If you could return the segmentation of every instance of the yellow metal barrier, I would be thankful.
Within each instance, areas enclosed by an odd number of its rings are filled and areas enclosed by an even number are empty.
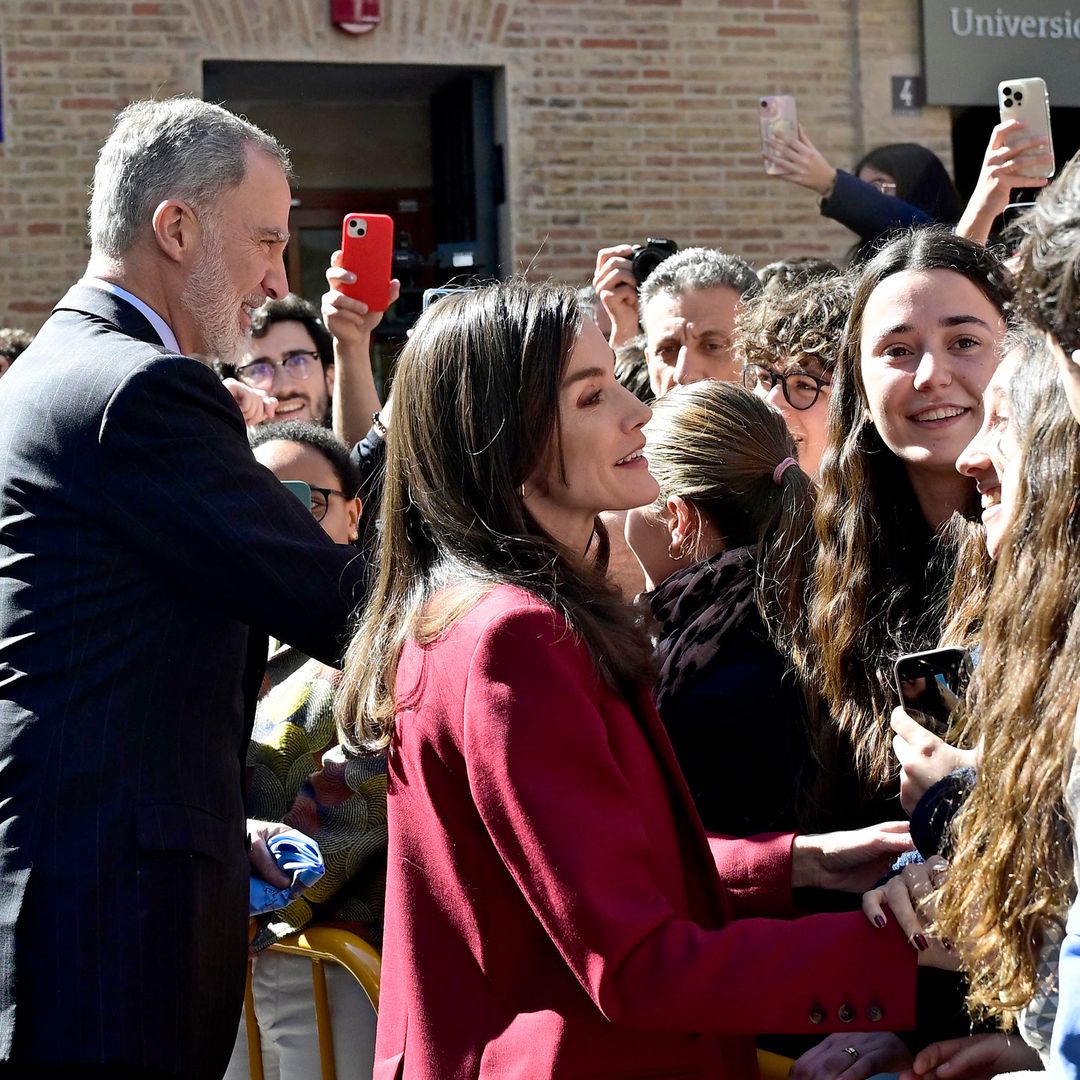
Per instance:
[[[794,1059],[785,1057],[758,1049],[758,1063],[760,1080],[787,1080],[791,1069],[794,1064]]]
[[[347,969],[361,986],[376,1012],[379,1005],[381,962],[379,955],[374,948],[358,936],[347,931],[328,927],[310,927],[269,946],[270,950],[307,958],[312,966],[312,978],[322,1080],[336,1080],[332,1033],[324,963],[330,961]],[[251,982],[252,966],[249,960],[245,996],[245,1018],[249,1065],[251,1080],[264,1080],[259,1033]]]

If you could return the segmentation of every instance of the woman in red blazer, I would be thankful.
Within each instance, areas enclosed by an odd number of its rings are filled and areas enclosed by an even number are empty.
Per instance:
[[[344,732],[359,744],[389,748],[389,859],[382,990],[374,1076],[455,1080],[467,1077],[755,1077],[754,1032],[902,1029],[913,1025],[916,954],[893,924],[875,929],[859,912],[784,920],[755,917],[790,914],[790,836],[723,842],[723,880],[653,705],[642,688],[650,677],[648,642],[595,566],[604,559],[595,515],[652,502],[657,490],[641,453],[649,410],[614,381],[612,353],[592,324],[581,319],[572,291],[517,283],[493,285],[440,300],[419,323],[398,363],[383,503],[379,580],[350,649],[340,704]]]

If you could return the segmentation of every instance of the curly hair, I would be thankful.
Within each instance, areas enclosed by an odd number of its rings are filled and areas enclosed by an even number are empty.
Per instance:
[[[955,559],[955,540],[944,531],[934,532],[921,510],[904,463],[891,452],[872,423],[861,377],[862,315],[870,297],[879,284],[894,273],[943,269],[963,275],[1001,312],[1010,297],[1008,274],[992,253],[939,227],[911,231],[890,242],[865,266],[856,287],[844,340],[835,372],[815,522],[821,549],[811,578],[805,636],[794,644],[793,655],[805,679],[819,689],[832,711],[832,722],[819,728],[817,754],[825,769],[853,761],[864,797],[878,794],[896,780],[888,717],[896,701],[891,675],[892,663],[898,654],[933,647],[940,637]],[[975,488],[971,485],[971,510],[975,512]]]
[[[1033,207],[1015,225],[1023,236],[1016,253],[1017,291],[1013,306],[1018,315],[1041,331],[1050,333],[1066,352],[1080,349],[1080,153],[1072,158],[1056,179],[1040,194]]]
[[[811,361],[824,372],[831,372],[836,364],[854,291],[851,281],[844,275],[836,274],[795,288],[776,288],[745,301],[736,319],[736,359],[741,364],[749,363],[782,370],[795,366],[805,367]]]
[[[969,1006],[1006,1020],[1007,1013],[1029,1002],[1035,989],[1038,946],[1049,923],[1063,919],[1073,887],[1072,831],[1064,802],[1064,789],[1071,762],[1072,731],[1080,692],[1080,576],[1075,572],[1080,554],[1080,439],[1050,355],[1036,343],[1026,362],[1020,362],[1008,388],[1013,424],[1020,449],[1021,472],[1015,514],[1004,536],[984,621],[981,662],[976,670],[965,709],[964,733],[970,745],[983,744],[976,787],[953,823],[953,867],[939,899],[937,915],[940,932],[960,945],[969,977]]]

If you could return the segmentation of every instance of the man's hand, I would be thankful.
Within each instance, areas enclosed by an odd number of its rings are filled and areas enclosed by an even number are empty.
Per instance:
[[[638,294],[637,283],[632,271],[631,260],[633,249],[630,245],[624,244],[598,250],[592,286],[611,319],[612,327],[609,343],[613,349],[631,341],[639,334]]]
[[[348,355],[338,358],[338,362],[362,358],[353,354],[353,350],[368,347],[372,333],[382,320],[385,312],[371,312],[364,303],[349,296],[340,291],[340,286],[356,283],[356,275],[342,267],[342,253],[339,249],[331,255],[331,264],[325,272],[329,289],[322,297],[321,312],[325,325],[341,347],[339,351]],[[390,285],[390,304],[394,303],[400,296],[400,281],[392,279]]]
[[[917,1054],[911,1068],[901,1074],[900,1080],[984,1080],[1021,1070],[1039,1070],[1041,1066],[1039,1055],[1018,1037],[997,1033],[986,1033],[931,1044]]]
[[[247,825],[250,844],[249,858],[254,874],[276,888],[288,888],[292,883],[292,877],[278,867],[268,847],[268,841],[274,836],[291,830],[283,823],[266,822],[249,819]]]
[[[827,197],[835,185],[836,171],[811,142],[800,125],[797,138],[777,132],[764,142],[765,155],[780,171],[774,175],[814,191],[823,197]]]
[[[881,1073],[894,1073],[913,1064],[911,1052],[899,1037],[889,1032],[869,1032],[833,1033],[805,1053],[796,1061],[790,1073],[790,1080],[866,1080]]]
[[[250,386],[231,378],[225,378],[222,385],[227,389],[241,410],[247,426],[255,426],[273,419],[278,402],[277,398],[262,390]]]
[[[814,887],[853,892],[863,892],[884,874],[900,854],[912,849],[907,822],[890,822],[855,830],[796,837],[793,844],[792,887]]]
[[[890,723],[894,731],[893,750],[901,766],[900,802],[903,808],[909,815],[929,788],[958,768],[977,765],[978,751],[953,747],[923,726],[902,708],[895,708],[892,713]]]

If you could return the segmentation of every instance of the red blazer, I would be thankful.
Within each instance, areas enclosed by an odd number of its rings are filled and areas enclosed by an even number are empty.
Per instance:
[[[389,765],[389,867],[375,1078],[390,1078],[701,1077],[743,1079],[757,1076],[753,1032],[903,1029],[914,1026],[916,954],[893,925],[878,931],[858,912],[782,921],[752,918],[755,896],[769,912],[783,907],[786,887],[754,890],[749,879],[756,864],[787,865],[782,853],[791,839],[730,841],[735,878],[734,897],[722,881],[663,728],[650,703],[636,714],[599,680],[587,650],[554,611],[521,590],[499,586],[432,644],[404,648],[397,677],[397,723]]]

